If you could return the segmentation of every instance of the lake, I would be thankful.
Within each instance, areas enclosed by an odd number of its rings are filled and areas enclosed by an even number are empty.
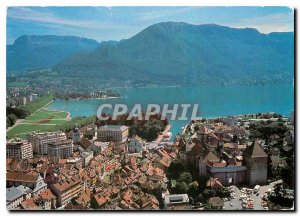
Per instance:
[[[276,84],[245,86],[215,86],[193,87],[164,87],[142,88],[137,88],[123,89],[119,90],[122,96],[121,98],[101,99],[69,100],[56,100],[46,107],[52,110],[61,110],[70,112],[72,117],[83,116],[96,115],[98,107],[105,102],[113,105],[118,103],[127,104],[129,108],[136,104],[140,104],[144,107],[148,104],[199,104],[199,111],[197,116],[206,117],[215,117],[263,112],[274,112],[289,116],[294,107],[294,90],[293,83],[286,84]],[[188,121],[170,121],[172,126],[171,130],[174,135],[181,131],[181,129]],[[188,115],[192,114],[190,109]]]

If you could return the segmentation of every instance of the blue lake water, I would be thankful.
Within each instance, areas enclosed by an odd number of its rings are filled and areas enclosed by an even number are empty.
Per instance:
[[[56,100],[47,106],[48,109],[62,110],[70,112],[72,117],[79,116],[83,116],[96,115],[98,107],[103,103],[114,104],[120,103],[125,104],[130,108],[135,104],[141,104],[143,108],[148,104],[199,104],[199,111],[197,116],[206,117],[217,117],[221,116],[245,114],[263,112],[276,112],[288,116],[294,108],[294,88],[292,83],[288,84],[245,86],[222,86],[188,87],[163,87],[143,88],[121,89],[119,90],[122,95],[122,98],[100,99],[72,100]],[[172,127],[171,130],[175,136],[188,121],[170,121]],[[189,110],[188,115],[190,115],[192,110]]]

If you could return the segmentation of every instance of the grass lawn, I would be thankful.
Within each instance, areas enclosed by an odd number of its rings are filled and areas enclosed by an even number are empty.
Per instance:
[[[25,137],[27,133],[35,131],[46,131],[50,130],[54,128],[58,125],[60,125],[66,122],[67,113],[66,112],[58,111],[51,111],[43,109],[37,111],[33,113],[25,119],[18,125],[13,128],[7,132],[7,136],[10,138],[15,136],[24,137]]]
[[[28,132],[39,131],[46,131],[51,129],[56,126],[48,125],[34,125],[20,124],[13,128],[9,131],[7,132],[7,136],[10,137],[16,136],[21,137],[25,137]]]
[[[65,119],[67,117],[67,113],[66,112],[58,111],[51,111],[43,109],[41,110],[39,110],[33,113],[24,120],[35,120],[52,119]]]

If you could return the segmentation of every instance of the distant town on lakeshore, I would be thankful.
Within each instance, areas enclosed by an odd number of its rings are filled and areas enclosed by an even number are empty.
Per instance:
[[[85,37],[50,34],[45,26],[45,34],[25,34],[27,27],[24,23],[24,32],[7,45],[6,99],[6,210],[163,210],[179,211],[254,210],[295,210],[295,122],[294,99],[294,31],[281,31],[264,33],[252,27],[232,27],[216,24],[190,24],[184,19],[179,22],[174,15],[180,12],[184,14],[194,8],[172,8],[149,8],[150,14],[163,9],[173,11],[174,21],[154,22],[126,39],[99,41]],[[127,119],[129,113],[122,114],[115,120],[110,113],[102,113],[109,118],[105,120],[97,118],[97,107],[102,104],[129,103],[150,104],[155,102],[176,104],[187,103],[200,104],[202,119],[182,121],[161,118],[161,114],[154,115],[148,120],[135,118]],[[19,25],[19,18],[33,25],[43,23],[27,18],[36,14],[62,13],[51,7],[8,7],[7,33],[12,35],[11,24]],[[114,8],[96,7],[97,11],[109,12],[107,16],[110,21]],[[293,13],[289,8],[277,7],[280,15]],[[277,14],[275,9],[264,7],[266,13]],[[253,7],[254,15],[260,13],[261,8]],[[22,18],[22,9],[30,12]],[[126,8],[117,9],[126,13]]]

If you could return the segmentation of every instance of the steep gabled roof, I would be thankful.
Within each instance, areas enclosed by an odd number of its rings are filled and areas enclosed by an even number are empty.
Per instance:
[[[202,163],[206,163],[208,161],[219,161],[220,160],[219,157],[217,157],[214,153],[210,151],[202,161]]]
[[[250,152],[251,158],[255,158],[268,157],[268,156],[260,145],[256,142],[254,142],[250,147]]]
[[[203,150],[203,146],[199,143],[196,143],[188,153],[188,155],[192,156],[196,156],[201,154],[201,152],[205,151]]]

